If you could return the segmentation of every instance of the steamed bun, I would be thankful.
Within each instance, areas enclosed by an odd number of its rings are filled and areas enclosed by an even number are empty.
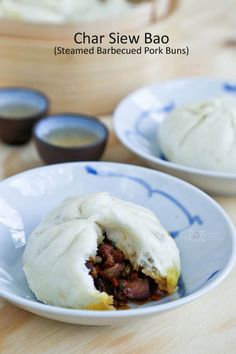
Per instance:
[[[108,239],[114,242],[116,247],[121,250],[130,261],[135,269],[142,268],[142,272],[155,280],[159,288],[171,294],[176,290],[178,278],[180,273],[180,265],[179,252],[174,241],[168,233],[162,226],[156,216],[149,210],[136,204],[127,202],[113,197],[107,193],[97,193],[79,197],[69,197],[57,207],[38,225],[29,238],[23,258],[23,267],[29,286],[39,300],[45,303],[60,306],[74,308],[105,310],[112,309],[113,297],[96,289],[85,263],[91,256],[95,256],[99,245],[103,242],[105,232]]]
[[[179,164],[211,171],[236,173],[236,99],[230,96],[223,96],[214,99],[176,109],[168,115],[160,127],[159,134],[159,138],[162,151],[168,160]]]

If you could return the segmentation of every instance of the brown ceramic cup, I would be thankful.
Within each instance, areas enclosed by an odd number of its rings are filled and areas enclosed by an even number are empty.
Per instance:
[[[38,152],[42,159],[47,164],[51,164],[76,161],[96,161],[101,157],[105,149],[109,133],[107,128],[101,121],[96,118],[80,114],[64,113],[53,115],[44,118],[37,123],[34,128],[34,138]],[[72,129],[81,130],[85,129],[90,132],[96,134],[96,140],[92,143],[75,146],[60,146],[47,139],[47,136],[55,131],[64,131],[69,128]]]
[[[17,87],[11,87],[7,88],[0,88],[0,139],[5,143],[15,145],[26,144],[31,139],[33,125],[40,119],[47,114],[49,106],[48,98],[42,93],[33,89]]]

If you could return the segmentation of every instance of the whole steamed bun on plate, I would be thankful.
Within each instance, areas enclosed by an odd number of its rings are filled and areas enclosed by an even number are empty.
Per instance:
[[[94,261],[104,262],[101,272],[110,285],[117,286],[113,277],[119,278],[127,268],[133,268],[131,274],[136,276],[134,280],[121,279],[122,287],[119,291],[124,291],[131,300],[134,292],[142,297],[151,283],[158,287],[159,293],[171,294],[176,291],[178,279],[180,274],[180,261],[178,249],[173,239],[162,226],[156,216],[149,210],[141,206],[112,197],[109,193],[96,193],[78,197],[70,197],[59,205],[38,225],[29,238],[23,257],[23,267],[29,286],[38,299],[47,304],[71,308],[105,310],[115,309],[114,297],[99,285],[92,275],[102,265]],[[115,260],[116,264],[110,263]]]
[[[216,172],[232,173],[236,173],[236,99],[230,96],[222,96],[207,101],[189,105],[184,107],[178,108],[171,112],[164,120],[159,129],[159,138],[161,148],[167,160],[183,165]]]

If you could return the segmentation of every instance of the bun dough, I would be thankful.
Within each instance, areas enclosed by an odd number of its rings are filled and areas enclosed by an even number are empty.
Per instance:
[[[101,310],[114,309],[112,305],[113,297],[96,289],[85,263],[91,256],[95,256],[99,245],[104,239],[103,233],[106,232],[107,238],[114,242],[117,248],[121,250],[130,261],[135,269],[142,267],[143,273],[151,277],[157,281],[160,289],[164,290],[171,294],[176,290],[178,278],[180,273],[180,265],[179,252],[173,239],[161,225],[156,216],[149,210],[141,206],[112,197],[107,193],[97,193],[79,197],[68,198],[49,214],[32,233],[28,241],[23,258],[23,267],[29,286],[39,300],[45,303],[64,307]]]
[[[161,149],[168,160],[180,164],[188,166],[212,171],[223,172],[236,173],[236,99],[230,96],[224,96],[197,104],[175,109],[163,122],[160,127],[159,134]]]

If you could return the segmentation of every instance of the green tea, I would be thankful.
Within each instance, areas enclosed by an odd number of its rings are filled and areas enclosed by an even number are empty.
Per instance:
[[[36,114],[38,111],[37,107],[30,105],[21,103],[23,104],[18,103],[20,104],[16,104],[4,105],[0,106],[0,116],[5,118],[12,119],[21,119],[28,118]]]
[[[77,147],[85,145],[90,145],[94,143],[98,140],[98,135],[94,132],[81,128],[65,128],[63,129],[59,129],[54,131],[50,133],[45,136],[45,140],[50,143],[57,146],[66,147]]]

